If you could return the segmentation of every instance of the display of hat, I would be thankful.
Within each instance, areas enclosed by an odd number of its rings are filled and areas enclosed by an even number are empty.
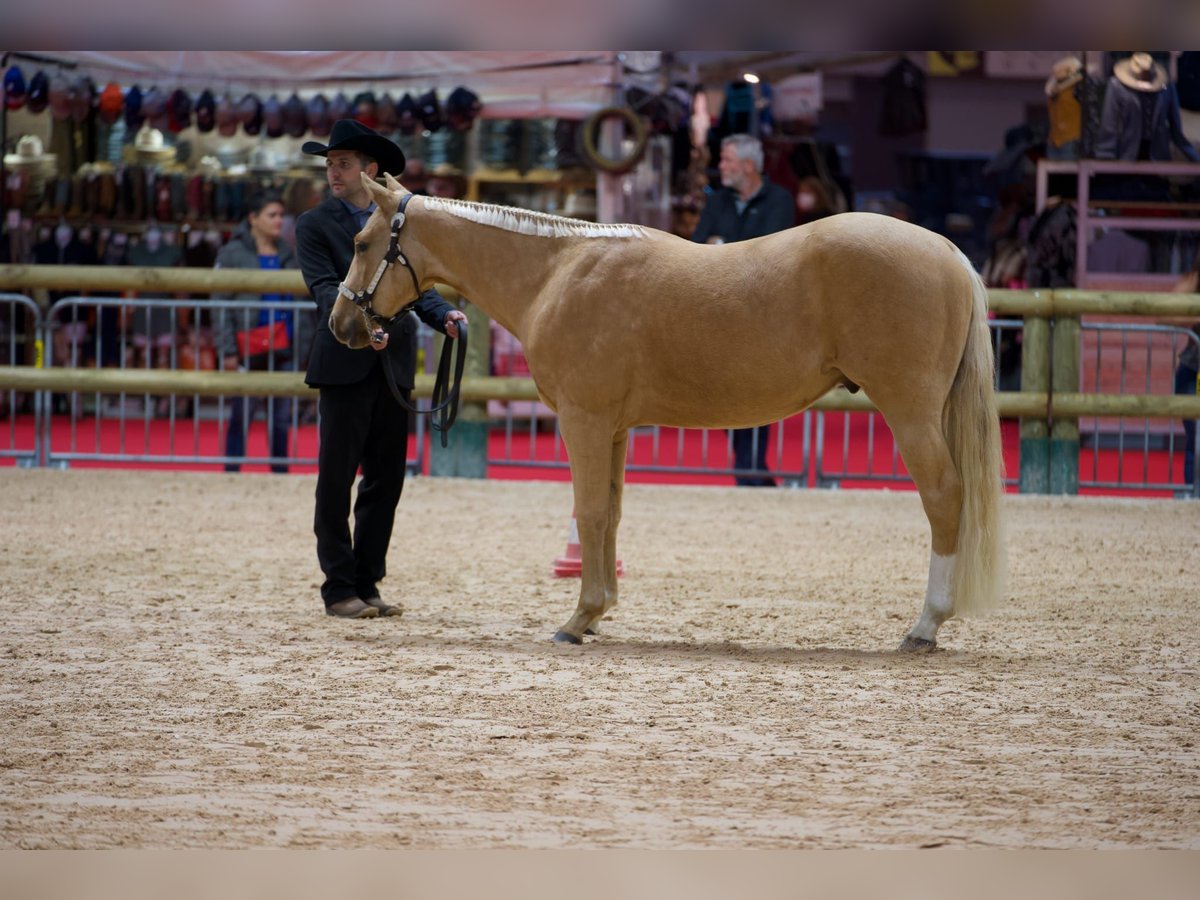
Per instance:
[[[173,133],[178,133],[190,126],[193,107],[193,103],[189,94],[181,89],[177,89],[169,95],[167,104],[168,120],[168,128]]]
[[[197,164],[197,171],[201,174],[211,176],[215,176],[220,174],[223,167],[220,159],[214,155],[208,155],[201,157]]]
[[[1156,62],[1149,53],[1138,52],[1114,65],[1114,75],[1121,84],[1135,91],[1153,93],[1163,90],[1168,82],[1167,72],[1164,66]]]
[[[343,92],[338,92],[330,102],[329,113],[331,123],[344,118],[351,118],[353,115],[353,108],[350,101]]]
[[[238,105],[239,119],[246,134],[251,135],[258,135],[262,129],[263,119],[263,105],[255,93],[249,93],[244,96]]]
[[[56,156],[52,154],[46,153],[41,139],[35,135],[24,135],[18,139],[14,153],[4,154],[4,167],[11,169],[23,169],[48,170],[54,167]]]
[[[294,91],[283,105],[282,113],[284,133],[289,137],[298,138],[303,136],[308,129],[307,115],[304,103]]]
[[[411,94],[406,92],[396,106],[398,125],[401,132],[406,135],[412,135],[420,125],[420,107]]]
[[[27,95],[27,85],[23,74],[19,66],[14,65],[5,71],[4,79],[5,107],[10,110],[20,109],[26,103]]]
[[[166,145],[161,131],[146,124],[138,131],[133,142],[133,152],[139,162],[164,162],[175,159],[176,152],[174,148]]]
[[[330,139],[328,145],[313,141],[305,142],[301,148],[303,153],[326,157],[329,151],[346,150],[361,152],[375,159],[379,166],[380,174],[387,173],[397,177],[402,174],[406,161],[402,150],[392,141],[352,118],[344,118],[336,121],[331,130]]]
[[[259,144],[250,151],[247,168],[252,174],[267,175],[276,173],[280,168],[278,155],[265,144]]]
[[[398,118],[395,101],[390,94],[385,92],[379,99],[376,105],[377,130],[384,132],[390,132],[396,130],[398,123]]]
[[[306,106],[306,111],[309,129],[314,136],[321,137],[328,135],[332,125],[332,118],[330,114],[330,102],[323,94],[319,93],[310,98]]]
[[[249,153],[249,147],[235,147],[226,145],[218,148],[215,153],[219,163],[230,173],[237,171],[244,172]]]
[[[49,102],[49,78],[43,70],[39,70],[30,80],[28,87],[26,102],[26,108],[32,113],[39,113],[45,110]]]
[[[71,90],[71,118],[77,123],[85,123],[94,115],[95,107],[95,84],[89,76],[82,76],[75,81]]]
[[[482,104],[477,94],[461,86],[454,89],[447,99],[445,106],[447,121],[451,128],[457,131],[468,131],[482,110]]]
[[[1056,61],[1052,66],[1051,73],[1045,85],[1045,95],[1053,98],[1063,91],[1071,88],[1083,79],[1083,68],[1082,63],[1077,57],[1069,56]]]
[[[286,161],[287,168],[306,177],[317,176],[324,172],[326,165],[324,157],[319,155],[312,155],[303,152],[299,152]]]
[[[125,123],[128,131],[136,131],[144,122],[145,117],[142,108],[144,98],[139,86],[134,84],[124,96]]]
[[[284,134],[283,119],[283,107],[277,95],[272,94],[263,102],[263,123],[266,136],[270,138],[279,138]]]
[[[227,91],[217,100],[215,110],[215,120],[218,133],[222,136],[229,137],[235,135],[240,121],[237,106]]]
[[[431,90],[417,100],[422,122],[425,130],[431,132],[436,132],[440,130],[443,124],[442,110],[436,90]]]
[[[437,181],[450,182],[452,196],[460,196],[465,193],[467,183],[466,178],[462,170],[448,163],[443,162],[434,166],[429,170],[426,185],[427,190],[430,195],[441,196],[436,183]]]
[[[1025,123],[1007,129],[1004,136],[1005,147],[984,165],[982,172],[983,176],[1005,179],[1018,179],[1024,176],[1025,172],[1032,169],[1030,153],[1034,151],[1043,151],[1046,138],[1046,127],[1044,123]]]
[[[118,83],[114,82],[108,82],[100,93],[97,102],[98,114],[101,120],[109,124],[113,124],[120,118],[124,105],[124,96]]]
[[[370,128],[375,129],[378,123],[376,111],[377,103],[375,94],[369,90],[356,94],[352,102],[353,118]]]
[[[50,114],[56,121],[65,121],[71,117],[73,107],[70,86],[65,76],[60,73],[54,76],[51,80],[48,92]]]
[[[194,110],[197,130],[202,133],[210,133],[215,128],[215,114],[216,100],[210,89],[205,89],[199,96],[196,101]]]
[[[152,86],[142,97],[142,114],[146,122],[153,127],[161,131],[169,129],[169,117],[167,113],[167,95],[156,86]]]

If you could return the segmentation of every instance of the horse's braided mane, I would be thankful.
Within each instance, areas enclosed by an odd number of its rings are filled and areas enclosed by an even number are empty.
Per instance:
[[[649,236],[642,226],[631,224],[598,224],[524,209],[443,198],[423,197],[425,208],[444,212],[478,223],[517,233],[554,238],[565,237],[643,238]]]

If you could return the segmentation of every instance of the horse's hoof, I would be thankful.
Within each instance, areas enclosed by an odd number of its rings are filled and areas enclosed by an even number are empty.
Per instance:
[[[919,638],[907,634],[898,649],[900,652],[923,653],[928,653],[936,649],[936,641]]]
[[[594,628],[589,628],[584,631],[584,636],[596,636],[599,632]]]
[[[577,645],[582,644],[582,639],[563,630],[559,630],[554,634],[553,641],[556,643],[560,643],[573,644]]]

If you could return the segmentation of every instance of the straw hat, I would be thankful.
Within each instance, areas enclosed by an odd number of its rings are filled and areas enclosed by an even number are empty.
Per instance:
[[[1114,75],[1123,85],[1135,91],[1155,93],[1164,89],[1168,82],[1166,68],[1155,62],[1149,53],[1139,52],[1115,64]]]
[[[197,165],[197,171],[201,174],[211,176],[215,176],[220,174],[223,168],[221,160],[216,155],[206,155],[201,157]]]
[[[1073,87],[1083,79],[1083,67],[1081,62],[1077,57],[1069,56],[1056,61],[1052,67],[1051,74],[1045,85],[1045,94],[1049,97],[1054,97],[1064,91]]]
[[[41,139],[35,135],[24,135],[18,139],[14,153],[4,154],[4,166],[11,169],[43,169],[48,170],[54,167],[56,159],[55,155],[46,153]]]
[[[162,131],[145,124],[136,134],[133,146],[134,155],[139,162],[165,162],[174,160],[176,153],[175,148],[165,146]]]

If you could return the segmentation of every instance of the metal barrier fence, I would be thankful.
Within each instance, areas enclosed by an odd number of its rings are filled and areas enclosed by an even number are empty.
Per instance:
[[[25,403],[36,413],[32,429],[20,429],[22,435],[32,432],[32,447],[18,439],[17,416],[9,416],[9,447],[0,449],[4,455],[17,456],[22,464],[64,467],[74,462],[186,465],[219,465],[233,471],[244,466],[267,466],[276,471],[316,465],[318,413],[315,390],[310,397],[276,394],[263,396],[179,394],[147,390],[139,393],[74,390],[63,392],[35,392]],[[270,372],[296,372],[302,361],[295,351],[308,346],[316,305],[311,301],[264,301],[70,296],[54,302],[42,321],[37,305],[28,297],[0,294],[0,301],[12,296],[33,313],[32,327],[22,333],[35,334],[44,367],[109,368],[125,371],[215,371],[225,367],[226,350],[237,369]],[[235,335],[259,325],[260,316],[268,322],[291,320],[291,351],[271,349],[251,359],[248,345],[239,346]],[[415,447],[407,465],[415,472],[422,467],[424,424],[417,422]],[[16,411],[18,391],[9,390],[10,406]]]
[[[14,389],[0,390],[0,423],[3,423],[6,440],[0,444],[0,458],[13,458],[19,466],[36,466],[42,456],[42,423],[43,409],[36,396],[21,395]],[[41,310],[33,299],[24,295],[0,292],[0,365],[40,365],[40,347],[37,336],[42,334]],[[21,430],[17,428],[18,414],[24,411],[23,406],[34,415],[33,428]]]
[[[1080,418],[1081,460],[1079,484],[1081,488],[1189,491],[1200,498],[1200,480],[1194,477],[1190,484],[1184,479],[1184,430],[1181,420],[1093,416]],[[1176,365],[1187,346],[1200,353],[1200,335],[1179,326],[1084,321],[1081,325],[1083,352],[1080,388],[1088,393],[1114,393],[1122,395],[1157,395],[1173,393]],[[1100,463],[1106,450],[1116,459],[1105,468]],[[1163,457],[1159,466],[1151,463],[1158,457]]]
[[[884,417],[877,412],[817,411],[816,416],[816,436],[813,449],[814,484],[819,487],[837,488],[845,483],[898,483],[911,481]],[[1005,382],[1019,383],[1019,370],[1010,369],[1013,347],[1019,348],[1024,324],[1021,319],[994,319],[989,322],[995,358],[999,361],[995,374],[994,387],[999,391]],[[1015,473],[1009,472],[1004,480],[1007,485],[1014,485],[1018,482]]]
[[[785,486],[806,486],[808,479],[813,412],[806,411],[770,426],[766,455],[769,472],[735,468],[732,432],[722,429],[689,429],[660,426],[641,426],[629,431],[626,453],[626,472],[698,478],[715,483],[729,483],[731,478],[769,476]],[[500,435],[488,445],[487,462],[491,467],[522,469],[569,469],[569,462],[556,417],[540,415],[532,402],[502,404],[499,416],[492,419]],[[749,430],[751,456],[758,453],[760,436],[757,430]]]

